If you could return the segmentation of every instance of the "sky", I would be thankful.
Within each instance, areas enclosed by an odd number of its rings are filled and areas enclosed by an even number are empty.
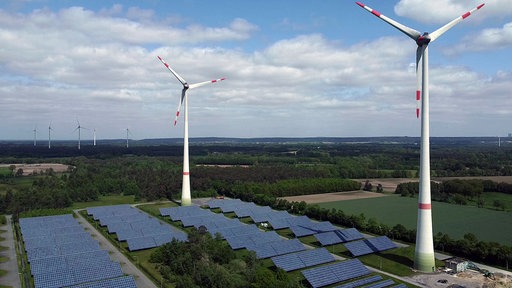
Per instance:
[[[189,90],[189,137],[331,137],[420,136],[420,120],[416,118],[416,84],[415,67],[416,43],[404,34],[360,7],[353,1],[325,0],[236,1],[162,0],[132,1],[91,0],[83,1],[8,0],[0,3],[0,140],[32,140],[35,134],[39,142],[47,141],[50,125],[52,139],[68,140],[78,138],[76,128],[80,122],[82,140],[92,139],[94,130],[98,139],[124,138],[128,127],[132,139],[183,137],[183,112],[179,117],[177,126],[172,126],[183,86],[156,57],[161,57],[190,84],[225,77],[225,81]],[[421,32],[431,32],[482,3],[484,7],[429,44],[430,94],[430,136],[506,136],[512,129],[512,0],[489,0],[485,2],[469,0],[362,0],[364,4],[401,23]]]

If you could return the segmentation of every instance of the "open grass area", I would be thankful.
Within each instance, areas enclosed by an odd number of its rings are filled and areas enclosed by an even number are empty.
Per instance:
[[[512,242],[512,230],[504,227],[512,227],[512,212],[507,212],[466,206],[462,206],[438,202],[432,202],[433,220],[433,226],[434,234],[440,232],[448,234],[452,239],[462,239],[464,234],[469,233],[473,233],[480,240],[497,242],[501,244],[508,245]],[[334,208],[343,210],[347,214],[354,214],[358,215],[362,213],[368,218],[375,218],[378,222],[383,223],[391,227],[397,224],[401,224],[410,229],[415,229],[417,218],[417,198],[401,197],[397,195],[384,197],[342,201],[325,203],[320,203],[318,206],[329,209]]]
[[[482,194],[482,198],[484,199],[484,207],[490,209],[496,209],[493,205],[494,201],[497,200],[501,201],[505,206],[505,211],[512,212],[512,195],[508,195],[503,193],[493,192],[487,192]],[[476,205],[476,202],[473,204]]]
[[[108,196],[100,196],[98,200],[97,201],[83,202],[77,202],[73,203],[72,208],[75,209],[81,209],[89,207],[100,206],[116,205],[123,204],[132,204],[136,203],[136,202],[133,195],[126,195],[128,196],[120,195],[110,195]]]

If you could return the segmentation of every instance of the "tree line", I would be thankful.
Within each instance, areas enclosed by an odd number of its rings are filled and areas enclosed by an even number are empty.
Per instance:
[[[490,192],[497,192],[512,195],[512,184],[501,182],[496,182],[491,180],[475,179],[452,179],[439,182],[431,181],[431,200],[462,205],[466,205],[470,202],[475,202],[478,207],[484,207],[483,193]],[[405,183],[400,183],[395,190],[395,194],[399,194],[402,196],[406,196],[415,197],[419,192],[419,182],[409,182]],[[493,206],[498,209],[502,210],[506,209],[505,203],[500,200],[494,200]]]

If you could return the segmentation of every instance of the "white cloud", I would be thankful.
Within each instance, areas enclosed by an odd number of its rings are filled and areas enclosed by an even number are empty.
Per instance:
[[[468,1],[466,0],[431,0],[427,1],[419,0],[400,0],[394,7],[395,13],[400,16],[410,18],[423,23],[434,24],[443,24],[443,25],[459,16],[483,3],[486,3],[484,7],[478,11],[479,19],[471,20],[477,23],[489,18],[512,16],[512,6],[509,0]]]

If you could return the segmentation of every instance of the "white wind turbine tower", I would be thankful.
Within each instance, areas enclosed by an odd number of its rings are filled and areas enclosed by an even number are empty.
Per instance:
[[[81,145],[81,129],[88,129],[86,128],[81,126],[79,121],[78,120],[77,118],[77,123],[78,125],[74,131],[73,132],[77,131],[78,129],[78,148],[80,151]]]
[[[426,32],[422,34],[420,32],[399,23],[385,16],[360,2],[355,2],[360,6],[382,20],[386,22],[402,32],[414,40],[418,46],[416,56],[417,89],[416,94],[416,100],[419,102],[421,97],[421,138],[420,159],[420,181],[416,244],[414,263],[414,269],[425,272],[435,272],[435,263],[432,224],[431,196],[430,177],[429,118],[429,96],[428,63],[428,45],[450,29],[476,11],[484,6],[483,4],[460,16],[430,34]],[[420,77],[419,70],[420,60],[422,60],[422,87],[420,92]],[[415,112],[419,118],[419,103]],[[420,95],[423,90],[423,97]]]
[[[51,146],[51,131],[53,130],[51,126],[51,120],[48,127],[48,147],[50,150]]]
[[[177,121],[180,111],[182,105],[184,104],[184,142],[183,165],[183,180],[182,187],[181,206],[187,206],[191,205],[190,179],[189,162],[189,157],[188,114],[188,90],[209,84],[219,82],[225,80],[225,78],[222,78],[193,84],[189,84],[179,75],[159,56],[157,56],[158,58],[168,69],[181,83],[183,87],[180,99],[175,118],[174,125],[176,125]]]
[[[129,135],[131,134],[129,128],[126,128],[126,148],[129,148]]]
[[[94,127],[93,132],[93,146],[96,146],[96,130]]]
[[[33,130],[33,146],[36,146],[37,142],[37,135],[36,137],[37,133],[37,126],[36,124]]]

